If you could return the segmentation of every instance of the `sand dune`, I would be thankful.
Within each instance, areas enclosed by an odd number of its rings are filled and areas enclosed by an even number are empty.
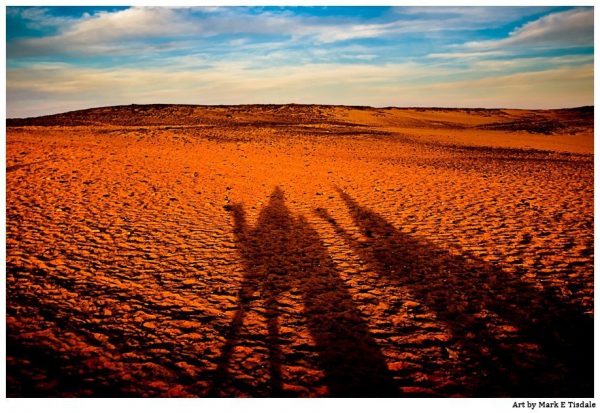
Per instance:
[[[179,105],[135,105],[85,110],[37,118],[7,120],[7,385],[9,396],[466,396],[592,397],[593,386],[593,108],[540,111],[467,109],[374,108],[300,105],[193,106]]]

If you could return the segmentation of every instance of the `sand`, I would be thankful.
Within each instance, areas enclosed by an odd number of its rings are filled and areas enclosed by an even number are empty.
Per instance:
[[[165,105],[141,106],[131,105],[7,122],[7,387],[9,396],[396,396],[593,397],[593,108],[547,111],[362,108],[290,105],[270,106],[204,107]]]

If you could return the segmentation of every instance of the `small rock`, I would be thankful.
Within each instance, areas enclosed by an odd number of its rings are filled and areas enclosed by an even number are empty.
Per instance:
[[[420,304],[417,302],[409,300],[408,300],[404,302],[403,305],[408,308],[415,308],[420,307]]]

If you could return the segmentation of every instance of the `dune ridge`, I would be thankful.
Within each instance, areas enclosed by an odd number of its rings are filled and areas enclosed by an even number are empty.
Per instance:
[[[277,105],[221,105],[217,106],[160,104],[140,105],[133,104],[120,106],[93,108],[37,117],[7,119],[7,126],[69,126],[134,125],[142,126],[175,125],[179,123],[187,126],[196,125],[221,125],[225,123],[239,125],[247,122],[256,123],[256,115],[260,116],[263,122],[286,124],[309,123],[330,123],[342,120],[362,121],[369,126],[408,126],[466,128],[500,130],[525,131],[549,134],[559,132],[575,132],[585,130],[593,121],[593,106],[551,110],[488,109],[478,108],[405,108],[387,107],[381,108],[354,106],[291,104]]]

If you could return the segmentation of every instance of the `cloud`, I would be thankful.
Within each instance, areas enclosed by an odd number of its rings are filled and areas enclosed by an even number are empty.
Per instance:
[[[324,42],[351,38],[377,36],[383,31],[375,25],[371,27],[356,25],[338,25],[307,18],[296,16],[288,12],[263,12],[259,15],[253,15],[245,8],[178,8],[156,7],[132,7],[128,9],[109,12],[100,12],[77,21],[65,20],[57,35],[15,40],[8,45],[8,54],[9,58],[58,54],[75,55],[88,55],[114,53],[118,54],[136,50],[140,40],[146,41],[147,45],[151,40],[154,47],[169,40],[174,47],[185,46],[185,39],[198,40],[222,34],[231,35],[237,34],[283,36],[298,38],[312,37]],[[32,19],[30,22],[36,22],[46,13],[39,9],[34,15],[22,13],[22,17]]]
[[[396,9],[398,14],[411,15],[421,15],[438,17],[469,19],[475,23],[479,22],[483,22],[487,23],[494,22],[500,23],[513,21],[525,17],[550,11],[552,7],[516,7],[494,6],[446,6],[442,7],[401,7]]]
[[[426,55],[427,58],[440,59],[477,59],[493,57],[501,56],[505,56],[507,53],[500,51],[489,51],[477,52],[470,51],[466,52],[454,52],[432,53]]]
[[[495,72],[514,70],[521,72],[530,72],[543,67],[547,68],[572,67],[577,67],[584,65],[593,64],[593,55],[587,55],[567,55],[551,57],[528,57],[504,59],[500,59],[492,58],[488,60],[477,60],[470,63],[473,70],[479,70]]]
[[[22,39],[17,39],[8,44],[8,58],[56,55],[98,55],[136,53],[140,41],[145,40],[148,51],[150,40],[154,50],[173,50],[185,47],[185,39],[193,39],[197,42],[219,35],[266,35],[280,38],[287,37],[294,41],[305,40],[321,44],[352,40],[399,36],[405,34],[418,34],[425,37],[429,33],[440,33],[446,31],[473,30],[494,27],[536,12],[540,13],[540,8],[478,7],[415,8],[407,7],[396,8],[380,21],[366,23],[358,18],[323,17],[299,15],[289,11],[263,10],[258,13],[253,9],[242,7],[185,7],[179,8],[157,7],[133,7],[123,10],[103,11],[77,19],[51,17],[44,8],[34,8],[22,9],[21,16],[33,25],[50,24],[57,27],[59,33],[50,36]]]
[[[505,75],[495,75],[473,80],[441,82],[435,82],[425,85],[404,85],[387,88],[387,93],[402,96],[397,105],[461,107],[514,108],[535,109],[544,109],[561,108],[593,105],[593,65],[589,64],[578,67],[568,67]],[[383,92],[376,90],[372,93],[378,93]]]
[[[27,28],[39,30],[47,28],[58,28],[71,23],[75,20],[65,16],[56,16],[51,14],[49,9],[45,7],[7,7],[7,17],[17,17],[23,20]]]
[[[173,70],[167,67],[161,68],[135,69],[131,68],[105,69],[82,68],[61,64],[37,64],[27,68],[11,69],[7,72],[10,91],[23,90],[34,90],[41,93],[78,94],[84,92],[105,92],[109,95],[144,90],[156,91],[173,90],[197,90],[209,87],[224,91],[228,89],[237,91],[241,94],[254,91],[277,90],[282,87],[293,87],[304,88],[309,84],[313,87],[340,83],[340,78],[354,79],[354,84],[360,84],[393,80],[402,77],[416,79],[425,76],[420,67],[413,64],[381,65],[308,64],[271,68],[251,68],[244,62],[229,62],[217,64],[203,70]]]
[[[470,71],[493,72],[513,70],[524,71],[531,71],[541,67],[552,67],[575,66],[583,64],[593,63],[594,56],[590,54],[577,54],[554,56],[520,56],[504,51],[495,51],[434,53],[427,55],[426,57],[433,60],[435,64],[442,65],[468,67]]]
[[[64,20],[58,34],[49,36],[20,39],[8,44],[8,57],[43,56],[63,53],[81,55],[104,54],[121,50],[124,42],[129,42],[176,35],[192,28],[189,23],[175,10],[167,8],[134,8],[112,12],[99,12],[93,15],[87,15],[80,19],[74,20]]]
[[[594,24],[594,15],[593,8],[579,8],[571,10],[550,14],[528,23],[511,32],[507,38],[493,41],[470,42],[465,45],[469,48],[490,50],[494,49],[526,47],[554,47],[593,46]]]

